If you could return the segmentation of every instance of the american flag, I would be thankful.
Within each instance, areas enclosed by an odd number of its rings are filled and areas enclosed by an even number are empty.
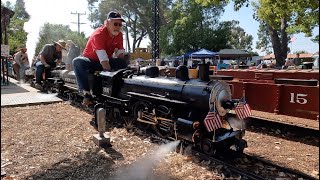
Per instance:
[[[205,119],[204,118],[204,123],[206,127],[208,132],[210,132],[214,130],[222,127],[223,126],[220,118],[219,114],[214,111],[216,110],[211,109],[208,113]]]
[[[236,106],[235,111],[235,112],[239,118],[239,119],[243,119],[252,115],[251,109],[249,105],[250,104],[247,104],[244,98],[242,98],[239,100],[239,104]]]

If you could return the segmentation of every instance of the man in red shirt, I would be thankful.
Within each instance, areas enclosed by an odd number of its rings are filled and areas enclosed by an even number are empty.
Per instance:
[[[128,66],[123,59],[124,54],[123,41],[122,26],[122,22],[126,22],[124,20],[118,12],[111,11],[108,15],[108,18],[104,21],[104,25],[96,29],[90,37],[83,52],[83,57],[78,57],[73,60],[73,68],[76,76],[79,89],[81,91],[84,93],[83,105],[93,105],[92,97],[90,91],[88,79],[88,75],[89,71],[106,71],[122,69]]]

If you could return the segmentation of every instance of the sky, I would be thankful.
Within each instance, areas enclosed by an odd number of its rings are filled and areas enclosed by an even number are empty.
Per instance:
[[[78,31],[78,27],[76,23],[78,19],[78,16],[70,13],[86,13],[86,15],[80,15],[80,22],[85,24],[80,24],[80,31],[83,31],[89,37],[94,30],[91,27],[90,21],[87,19],[89,12],[87,8],[87,0],[25,0],[26,11],[28,12],[31,17],[24,27],[28,34],[26,46],[27,46],[29,55],[29,59],[32,59],[36,44],[38,40],[38,35],[41,27],[44,23],[48,22],[52,24],[58,24],[69,25],[70,29],[74,31]],[[227,5],[224,13],[220,21],[234,20],[238,20],[240,22],[240,26],[245,30],[245,32],[253,36],[253,43],[252,47],[254,51],[256,51],[261,55],[266,55],[259,50],[255,49],[257,39],[258,41],[257,32],[259,27],[259,23],[252,18],[253,12],[252,7],[242,7],[239,11],[235,12],[233,9],[233,4],[232,2],[228,5]],[[313,43],[309,38],[304,37],[304,34],[301,33],[293,36],[297,38],[293,43],[288,46],[292,48],[292,52],[303,50],[312,53],[319,51],[319,47],[317,43]],[[141,45],[141,47],[145,47],[149,44],[149,40],[144,40]],[[313,31],[315,35],[319,34],[319,28],[317,28]],[[14,4],[16,0],[7,0]]]

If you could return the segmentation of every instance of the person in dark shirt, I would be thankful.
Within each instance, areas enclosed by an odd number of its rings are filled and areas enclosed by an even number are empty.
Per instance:
[[[66,44],[64,40],[60,40],[57,42],[53,42],[53,44],[47,44],[43,47],[38,56],[35,64],[36,68],[36,82],[35,87],[39,89],[42,87],[41,84],[43,80],[42,77],[43,72],[45,71],[47,77],[49,75],[50,69],[56,67],[56,64],[60,64],[61,63],[62,55],[62,49],[65,49]]]

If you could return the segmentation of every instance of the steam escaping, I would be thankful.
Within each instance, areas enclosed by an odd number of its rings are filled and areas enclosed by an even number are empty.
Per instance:
[[[246,129],[246,122],[245,124],[244,120],[238,119],[239,118],[230,117],[229,116],[228,121],[233,129],[235,130]]]
[[[149,179],[153,177],[153,169],[157,163],[158,163],[169,153],[174,150],[179,143],[181,141],[175,141],[167,144],[161,145],[158,150],[148,156],[141,159],[134,163],[128,167],[119,169],[116,174],[117,175],[111,179],[114,180],[124,180],[128,179],[133,180],[142,180]]]

